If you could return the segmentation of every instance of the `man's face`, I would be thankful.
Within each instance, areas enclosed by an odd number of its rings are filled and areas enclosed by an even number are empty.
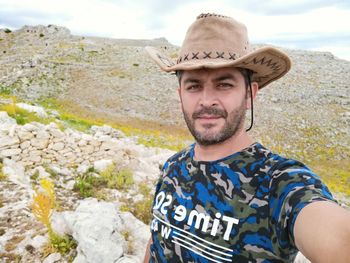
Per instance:
[[[198,143],[202,145],[211,145],[220,143],[236,135],[244,126],[245,113],[247,106],[247,100],[245,83],[244,78],[240,71],[234,68],[221,68],[217,69],[204,69],[184,71],[181,79],[179,93],[182,105],[182,108],[185,120],[190,131]]]

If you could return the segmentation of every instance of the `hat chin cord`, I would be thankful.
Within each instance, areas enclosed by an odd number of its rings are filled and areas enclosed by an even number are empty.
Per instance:
[[[248,86],[250,90],[251,104],[251,122],[249,128],[246,129],[246,133],[247,132],[252,129],[254,120],[253,117],[254,116],[253,111],[253,96],[251,84],[251,78],[249,74],[248,76]]]

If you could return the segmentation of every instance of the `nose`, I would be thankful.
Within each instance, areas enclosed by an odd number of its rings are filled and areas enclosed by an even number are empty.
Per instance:
[[[215,90],[210,87],[204,87],[202,91],[199,104],[203,107],[210,107],[217,106],[218,104],[218,100],[217,95],[215,91]]]

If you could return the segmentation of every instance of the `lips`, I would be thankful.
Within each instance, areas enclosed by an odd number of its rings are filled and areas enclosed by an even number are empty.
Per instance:
[[[195,118],[198,119],[206,119],[210,120],[211,119],[215,119],[222,118],[222,116],[216,115],[201,115]]]

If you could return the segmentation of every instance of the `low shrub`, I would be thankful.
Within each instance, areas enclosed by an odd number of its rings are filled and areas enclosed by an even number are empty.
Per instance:
[[[53,183],[47,179],[41,179],[40,183],[42,190],[36,189],[33,198],[32,211],[36,218],[40,221],[46,226],[48,230],[49,240],[50,241],[48,245],[54,250],[62,254],[66,254],[72,249],[76,248],[76,243],[71,236],[67,235],[60,235],[55,232],[52,228],[51,222],[51,218],[54,208],[56,205],[56,196]]]

